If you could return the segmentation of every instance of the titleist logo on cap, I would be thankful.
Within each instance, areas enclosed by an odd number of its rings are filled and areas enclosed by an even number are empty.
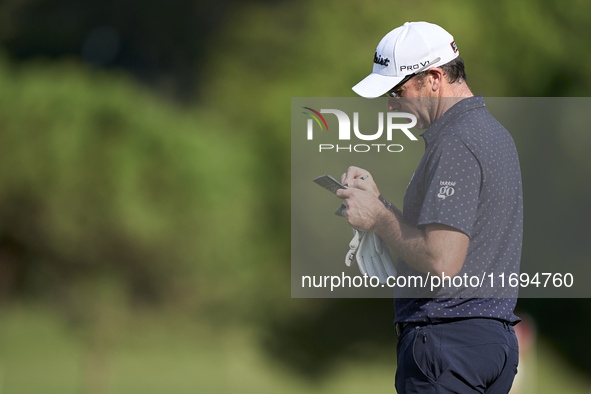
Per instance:
[[[377,64],[385,66],[388,66],[390,59],[386,58],[383,58],[375,52],[374,59],[374,63]]]

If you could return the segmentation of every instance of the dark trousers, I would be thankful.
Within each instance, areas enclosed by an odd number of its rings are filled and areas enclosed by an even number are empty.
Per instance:
[[[497,320],[474,318],[438,324],[420,325],[409,325],[405,327],[399,339],[397,348],[398,364],[396,375],[396,388],[399,394],[424,393],[442,394],[447,393],[470,393],[505,394],[509,392],[517,372],[518,358],[518,343],[512,326]]]

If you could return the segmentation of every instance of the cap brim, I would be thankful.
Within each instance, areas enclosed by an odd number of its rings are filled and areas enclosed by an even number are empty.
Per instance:
[[[376,73],[372,73],[365,78],[352,88],[355,93],[365,98],[376,98],[382,96],[399,83],[405,77],[386,76]]]

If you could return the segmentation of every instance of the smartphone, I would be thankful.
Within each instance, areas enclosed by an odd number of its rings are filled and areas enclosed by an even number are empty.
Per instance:
[[[346,189],[347,187],[343,185],[339,182],[329,175],[324,175],[314,179],[313,181],[327,190],[336,194],[337,189]],[[335,215],[343,217],[342,211],[346,208],[345,204],[341,204],[334,213]]]
[[[343,185],[332,177],[331,175],[323,175],[313,179],[313,183],[314,182],[327,190],[328,190],[333,193],[336,194],[337,190],[340,189],[346,189],[347,187]]]

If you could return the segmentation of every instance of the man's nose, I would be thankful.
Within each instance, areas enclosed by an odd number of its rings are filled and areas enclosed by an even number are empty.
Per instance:
[[[391,111],[397,111],[401,109],[401,105],[399,99],[400,98],[392,97],[388,97],[388,104],[387,102],[388,110]]]

